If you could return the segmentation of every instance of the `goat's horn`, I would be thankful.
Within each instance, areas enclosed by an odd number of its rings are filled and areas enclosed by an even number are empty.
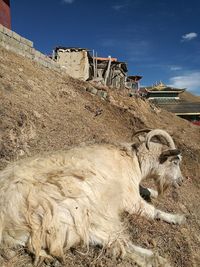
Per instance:
[[[166,131],[160,129],[156,129],[151,131],[147,134],[146,139],[146,146],[148,150],[149,148],[150,142],[153,137],[156,136],[161,136],[166,140],[168,145],[171,149],[175,149],[176,148],[174,142],[172,138]]]
[[[159,158],[161,163],[164,163],[162,162],[166,161],[166,159],[170,156],[176,156],[180,154],[181,153],[179,149],[172,149],[164,151],[163,151],[160,156]]]
[[[142,129],[137,131],[133,133],[132,138],[142,133],[148,133],[153,130],[151,129],[145,128],[147,129]]]

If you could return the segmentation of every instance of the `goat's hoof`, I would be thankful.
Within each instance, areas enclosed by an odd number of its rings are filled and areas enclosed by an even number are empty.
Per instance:
[[[127,255],[125,255],[135,263],[141,267],[171,267],[171,266],[168,261],[164,258],[158,255],[157,253],[150,256],[144,255],[142,256],[141,254],[133,253],[127,253]]]
[[[175,224],[184,224],[186,221],[186,216],[184,215],[179,215],[177,214],[174,221]]]
[[[154,263],[153,266],[160,267],[172,267],[166,259],[156,254],[154,259]]]

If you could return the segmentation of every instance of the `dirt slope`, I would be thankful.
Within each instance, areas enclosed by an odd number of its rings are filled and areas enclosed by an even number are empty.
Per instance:
[[[174,266],[181,267],[200,266],[199,248],[200,244],[200,211],[199,207],[200,199],[200,127],[192,125],[188,122],[179,118],[172,114],[158,109],[143,100],[128,97],[126,91],[120,92],[110,89],[108,102],[92,95],[85,90],[88,84],[54,72],[21,57],[0,48],[0,167],[3,168],[10,161],[45,151],[63,149],[82,142],[92,141],[131,141],[132,134],[135,130],[148,127],[165,129],[173,136],[177,145],[182,151],[183,157],[182,170],[187,178],[181,189],[176,192],[169,191],[160,201],[156,200],[154,204],[167,211],[184,213],[188,215],[187,223],[181,226],[171,225],[157,221],[153,222],[137,216],[125,217],[128,222],[130,234],[134,242],[148,248],[155,249],[159,254],[168,258]],[[66,265],[60,265],[57,261],[53,264],[43,263],[42,267],[51,266],[134,266],[131,262],[125,261],[121,262],[101,253],[101,249],[93,249],[88,253],[82,255],[76,251],[71,251],[66,254]],[[0,266],[32,267],[31,256],[20,248],[15,251],[9,251],[1,249]]]

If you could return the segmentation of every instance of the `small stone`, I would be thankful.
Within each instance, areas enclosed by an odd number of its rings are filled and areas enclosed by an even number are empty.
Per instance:
[[[103,91],[102,90],[98,90],[97,93],[98,96],[102,97],[102,93]]]
[[[92,88],[91,93],[96,95],[98,91],[96,88]]]
[[[42,116],[39,112],[35,111],[33,111],[33,115],[34,114],[36,118],[41,118]]]
[[[107,92],[103,92],[102,96],[105,100],[107,98],[108,94]]]
[[[87,88],[86,86],[86,91],[91,92],[93,88],[94,87],[89,86]]]
[[[24,156],[25,154],[25,153],[21,148],[19,151],[19,156]]]

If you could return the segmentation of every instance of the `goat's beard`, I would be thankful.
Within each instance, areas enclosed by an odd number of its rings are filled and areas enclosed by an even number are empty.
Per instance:
[[[159,177],[156,182],[157,186],[158,194],[162,196],[167,189],[170,185],[170,183],[165,179],[167,178]]]

